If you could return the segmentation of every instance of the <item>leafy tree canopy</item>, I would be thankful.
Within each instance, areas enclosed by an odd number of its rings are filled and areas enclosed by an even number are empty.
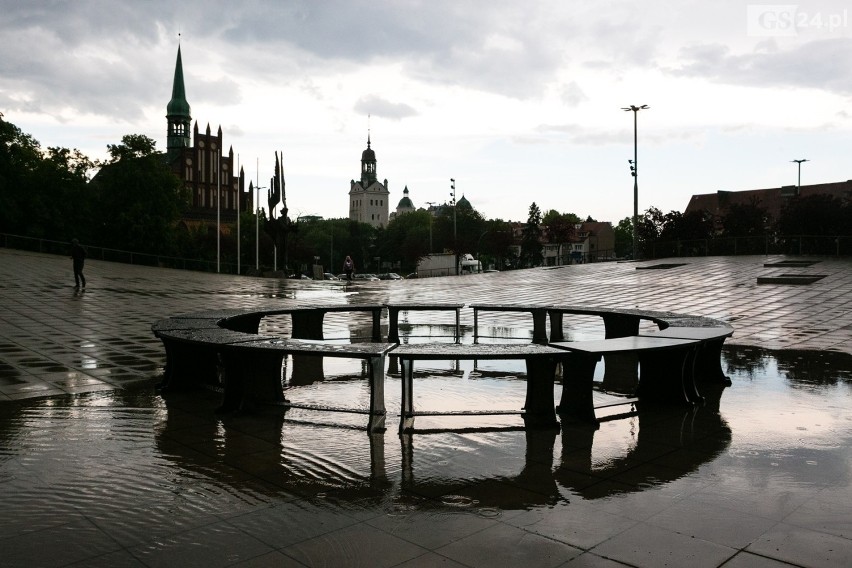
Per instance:
[[[520,260],[521,266],[526,267],[531,267],[540,266],[543,261],[542,247],[541,244],[543,231],[541,226],[542,216],[540,209],[534,201],[530,206],[527,222],[523,229],[521,245]]]

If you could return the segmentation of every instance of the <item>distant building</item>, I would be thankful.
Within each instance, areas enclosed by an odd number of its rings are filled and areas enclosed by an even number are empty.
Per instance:
[[[711,215],[716,223],[717,230],[721,230],[722,219],[726,216],[732,205],[756,205],[766,210],[768,224],[774,224],[779,218],[784,207],[796,196],[805,197],[816,195],[827,195],[838,198],[845,203],[852,201],[852,180],[841,182],[796,186],[786,186],[774,188],[739,191],[719,191],[709,194],[698,194],[692,196],[683,214],[703,211]]]
[[[403,198],[399,202],[396,208],[395,213],[391,213],[390,217],[392,218],[409,212],[415,211],[416,209],[413,202],[409,196],[409,190],[406,185],[403,191]]]
[[[574,226],[575,231],[573,236],[568,242],[552,243],[544,242],[544,235],[542,243],[543,266],[552,266],[615,259],[615,232],[610,222],[582,222]],[[524,223],[516,222],[512,224],[513,237],[516,242],[510,248],[516,256],[520,256],[521,248],[520,241],[523,237]]]
[[[237,212],[253,208],[252,194],[244,192],[244,182],[235,170],[233,147],[229,149],[227,156],[223,155],[222,130],[220,126],[215,135],[211,134],[209,123],[204,134],[199,132],[197,121],[190,139],[191,109],[186,97],[180,46],[176,59],[172,96],[167,106],[167,160],[171,169],[189,191],[190,201],[183,215],[184,221],[216,221],[217,214],[222,223],[236,223]]]
[[[570,246],[571,262],[583,262],[596,261],[615,258],[615,232],[610,222],[585,222],[575,225],[575,233]]]
[[[375,227],[382,227],[387,225],[389,218],[389,194],[387,178],[383,183],[377,180],[377,162],[375,153],[371,148],[370,137],[368,133],[367,148],[362,152],[361,165],[361,176],[359,181],[351,180],[349,195],[349,220],[368,223]]]

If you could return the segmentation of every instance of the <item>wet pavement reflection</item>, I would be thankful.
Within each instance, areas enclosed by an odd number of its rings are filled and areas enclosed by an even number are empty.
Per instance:
[[[56,293],[50,256],[16,260],[15,268],[35,282],[24,288],[0,262],[3,331],[0,343],[0,566],[531,566],[852,566],[852,417],[852,358],[846,321],[831,319],[831,330],[796,305],[843,304],[836,279],[852,273],[847,265],[827,269],[821,293],[775,288],[752,289],[742,280],[764,272],[763,259],[703,259],[691,272],[643,271],[612,265],[469,277],[459,289],[454,279],[347,287],[189,274],[92,262],[86,294]],[[388,360],[388,432],[368,435],[364,415],[267,406],[250,413],[216,414],[222,395],[209,390],[160,394],[153,387],[162,374],[163,346],[149,333],[152,321],[172,314],[294,300],[382,302],[429,297],[510,301],[522,285],[528,301],[551,302],[571,288],[574,301],[636,305],[698,313],[732,321],[737,333],[723,349],[723,368],[733,383],[728,387],[702,385],[705,403],[695,408],[650,406],[629,396],[636,377],[617,381],[599,364],[595,400],[604,419],[598,429],[563,424],[559,431],[525,430],[519,415],[419,416],[414,434],[396,435],[400,389],[398,369]],[[425,410],[520,409],[525,399],[524,364],[511,361],[437,361],[417,366],[416,408]],[[360,360],[286,358],[281,381],[291,401],[358,410],[368,407],[369,391]],[[404,342],[452,341],[453,321],[440,314],[407,314],[399,320]],[[487,342],[530,341],[530,325],[522,317],[500,316],[483,323]],[[328,314],[325,336],[341,341],[371,335],[368,318]],[[604,333],[598,318],[566,320],[566,336],[574,340],[599,338]],[[263,319],[263,333],[289,335],[289,317]],[[471,340],[470,314],[463,314],[463,341]]]
[[[577,516],[625,529],[641,522],[667,525],[684,505],[700,517],[704,508],[723,507],[733,519],[744,515],[765,530],[792,517],[817,499],[852,495],[852,437],[848,409],[852,386],[850,356],[844,354],[775,352],[734,346],[724,349],[724,364],[734,386],[705,388],[706,404],[695,408],[645,407],[635,401],[623,417],[603,422],[600,429],[564,426],[559,432],[522,429],[518,417],[463,417],[452,424],[423,417],[423,431],[403,436],[366,433],[356,419],[268,406],[257,413],[215,416],[219,396],[211,392],[175,393],[163,397],[146,388],[0,404],[0,471],[2,475],[0,538],[24,538],[33,531],[54,530],[85,520],[110,536],[114,543],[142,559],[153,541],[227,519],[231,526],[255,529],[245,517],[297,504],[328,520],[338,513],[382,527],[399,519],[416,526],[420,517],[430,526],[438,517],[464,515],[468,522],[525,527],[534,518],[560,513],[560,523]],[[523,383],[516,370],[479,372],[448,362],[447,369],[423,370],[424,398],[452,406],[456,398],[485,406],[517,389],[516,400],[523,401]],[[319,381],[294,381],[288,386],[293,396],[322,393],[330,405],[355,402],[367,396],[359,372],[335,360],[331,374]],[[568,543],[582,548],[586,533],[575,543],[566,533]],[[839,525],[837,537],[846,538],[846,525]],[[822,530],[833,531],[830,518]],[[438,394],[428,394],[430,381]]]

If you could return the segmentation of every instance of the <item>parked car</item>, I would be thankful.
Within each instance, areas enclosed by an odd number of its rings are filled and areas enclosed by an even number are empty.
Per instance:
[[[391,272],[387,273],[379,274],[378,277],[381,280],[401,280],[402,278],[399,274]]]
[[[417,278],[417,273],[415,272],[416,273],[411,273],[405,276],[405,279],[412,279]]]
[[[367,273],[358,273],[353,276],[353,279],[359,280],[374,281],[378,281],[379,279],[376,275]]]

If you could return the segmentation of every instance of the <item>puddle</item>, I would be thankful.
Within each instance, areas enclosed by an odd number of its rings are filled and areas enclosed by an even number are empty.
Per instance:
[[[778,352],[732,346],[724,348],[723,367],[734,383],[729,387],[705,387],[706,404],[695,408],[655,408],[636,403],[623,417],[602,423],[600,429],[565,425],[561,431],[524,431],[519,416],[417,416],[414,434],[399,437],[395,432],[400,388],[398,376],[391,374],[386,384],[387,432],[370,435],[363,428],[367,418],[358,414],[263,407],[253,413],[217,416],[218,393],[202,391],[161,396],[148,387],[3,403],[0,410],[0,537],[65,524],[82,516],[97,520],[127,546],[151,537],[151,528],[185,526],[296,502],[371,516],[387,515],[411,518],[455,511],[493,520],[507,511],[547,510],[561,504],[589,501],[599,506],[640,506],[641,496],[652,491],[683,495],[724,482],[724,492],[760,494],[762,499],[802,502],[817,492],[831,487],[848,493],[852,478],[852,425],[847,417],[852,395],[852,356],[827,352]],[[478,366],[436,361],[417,369],[415,407],[445,411],[478,408],[521,408],[526,390],[522,363],[500,361]],[[289,398],[334,406],[367,407],[369,393],[359,361],[325,360],[320,378],[301,380],[296,364],[289,359],[282,375]]]

